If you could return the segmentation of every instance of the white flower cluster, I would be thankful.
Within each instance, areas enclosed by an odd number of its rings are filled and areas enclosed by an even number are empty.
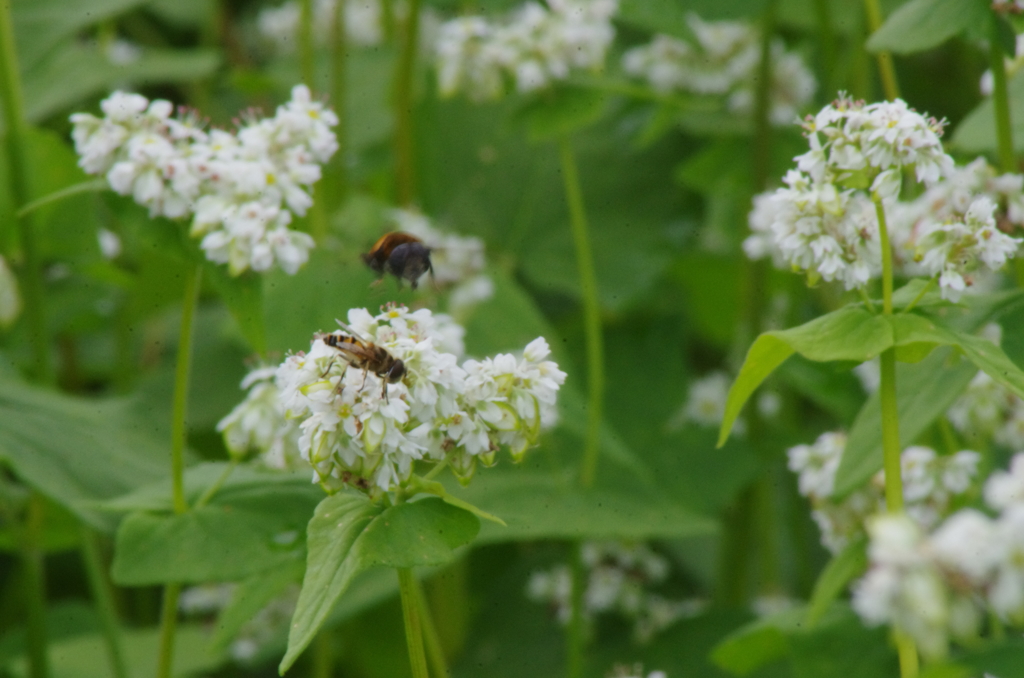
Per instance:
[[[617,613],[634,623],[634,640],[646,644],[659,632],[681,618],[694,616],[704,609],[705,603],[698,601],[674,601],[647,590],[664,582],[669,574],[669,562],[644,543],[608,542],[585,542],[581,548],[582,561],[587,570],[587,583],[584,595],[584,616],[590,622],[599,614]],[[568,565],[558,565],[549,570],[532,572],[527,584],[526,594],[529,599],[550,605],[560,623],[568,624],[571,618],[571,601],[572,575]]]
[[[972,642],[977,640],[987,613],[993,613],[1003,622],[1018,626],[1024,623],[1024,454],[1017,454],[1012,460],[1009,472],[997,472],[990,477],[984,488],[985,502],[995,517],[973,508],[960,509],[930,533],[906,517],[891,515],[877,517],[870,523],[869,572],[854,587],[853,606],[864,620],[873,624],[890,623],[913,637],[923,654],[932,658],[945,656],[950,639]]]
[[[150,101],[141,95],[116,92],[102,102],[103,119],[86,113],[72,114],[73,136],[82,167],[87,173],[105,175],[112,189],[149,208],[150,215],[177,218],[193,215],[191,235],[202,238],[200,245],[209,260],[227,264],[233,276],[247,270],[264,271],[276,264],[289,273],[295,273],[306,260],[313,241],[308,235],[288,228],[293,214],[304,215],[313,202],[309,190],[321,176],[321,168],[339,147],[331,128],[339,122],[334,113],[312,98],[307,87],[300,85],[292,90],[292,100],[277,109],[273,118],[253,119],[235,133],[214,129],[208,132],[200,128],[192,115],[172,117],[173,105],[165,100]]]
[[[930,188],[953,171],[953,161],[943,150],[940,138],[945,123],[923,117],[900,100],[866,105],[843,96],[806,120],[804,126],[811,150],[795,158],[799,169],[790,171],[784,179],[786,186],[756,199],[749,221],[754,234],[743,245],[751,259],[771,255],[777,261],[807,272],[813,283],[816,279],[842,280],[847,289],[862,287],[882,269],[876,209],[864,188],[891,206],[899,196],[903,169],[913,169],[917,179]],[[989,259],[997,259],[993,247]]]
[[[547,0],[546,5],[535,2],[528,2],[501,20],[491,21],[481,16],[469,16],[455,19],[441,24],[435,47],[440,92],[446,97],[462,91],[475,101],[500,98],[505,92],[507,81],[514,81],[517,91],[526,93],[544,89],[554,82],[565,80],[574,69],[599,70],[604,66],[606,53],[616,34],[611,19],[617,10],[618,0]]]
[[[692,13],[686,18],[695,40],[691,43],[665,35],[656,35],[650,43],[630,49],[623,55],[623,69],[628,75],[646,80],[655,90],[664,93],[680,91],[703,95],[726,96],[728,110],[741,114],[748,114],[753,110],[760,57],[760,36],[755,28],[745,23],[725,21],[705,22]],[[772,74],[770,120],[775,125],[789,125],[797,119],[800,111],[810,102],[816,89],[814,76],[798,54],[787,51],[782,40],[773,40],[771,47]]]
[[[884,472],[877,473],[868,485],[852,493],[839,502],[832,498],[835,479],[847,441],[845,434],[834,432],[823,433],[812,445],[798,445],[788,450],[789,468],[798,475],[799,492],[811,501],[812,516],[821,531],[823,544],[831,553],[838,553],[852,541],[864,533],[865,524],[869,517],[884,509]],[[955,499],[964,495],[970,488],[980,457],[976,452],[964,450],[948,456],[938,456],[933,449],[913,445],[902,452],[901,466],[906,513],[925,530],[933,527],[950,511]]]
[[[217,424],[217,431],[223,434],[225,445],[231,458],[242,459],[253,453],[258,454],[261,462],[270,469],[295,470],[308,467],[300,456],[298,445],[299,430],[295,422],[287,418],[276,379],[277,366],[256,368],[241,381],[241,388],[248,391],[244,400]]]
[[[449,318],[424,309],[413,312],[401,306],[390,306],[375,317],[363,308],[349,311],[348,322],[363,344],[370,342],[404,364],[404,375],[395,383],[386,383],[374,373],[382,368],[353,359],[324,340],[330,335],[316,335],[309,351],[287,357],[276,374],[287,416],[300,422],[299,453],[315,468],[314,479],[332,492],[347,484],[372,493],[395,490],[410,478],[415,460],[447,461],[460,480],[469,480],[478,462],[493,464],[498,450],[506,447],[517,461],[538,439],[539,431],[556,423],[556,395],[566,376],[554,362],[547,360],[550,350],[543,337],[530,342],[521,358],[508,354],[460,363],[462,329]],[[352,336],[346,332],[335,332],[333,336]]]
[[[492,279],[482,272],[486,266],[483,241],[476,237],[457,235],[437,229],[428,217],[416,212],[402,209],[391,210],[390,216],[397,229],[420,238],[431,251],[431,260],[434,280],[440,288],[450,289],[448,300],[448,311],[458,318],[475,305],[492,297],[494,293],[494,285]]]
[[[1024,449],[1024,400],[980,370],[966,390],[950,408],[947,412],[947,416],[952,425],[960,434],[973,443],[984,444],[989,440],[994,440],[998,445],[1014,450]]]
[[[380,44],[383,39],[382,8],[380,0],[343,0],[345,14],[344,19],[346,39],[351,43],[362,46],[372,46]],[[290,0],[277,7],[269,7],[262,10],[257,19],[259,31],[282,53],[290,53],[296,50],[301,13],[300,3]],[[313,7],[313,38],[317,44],[324,45],[328,42],[334,22],[338,0],[315,0]]]

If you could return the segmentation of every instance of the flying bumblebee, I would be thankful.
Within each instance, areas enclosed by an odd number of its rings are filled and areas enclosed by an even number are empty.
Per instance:
[[[413,289],[417,288],[419,278],[427,271],[434,275],[430,255],[431,249],[424,245],[421,239],[410,234],[396,231],[385,234],[373,246],[369,252],[361,255],[364,262],[382,278],[385,273],[390,273],[398,279],[401,286],[401,280],[407,280]]]
[[[387,400],[387,384],[399,383],[406,372],[403,361],[394,357],[385,349],[368,340],[361,338],[355,330],[338,320],[338,324],[350,335],[326,334],[320,336],[324,343],[338,350],[347,364],[364,371],[363,385],[359,386],[361,391],[365,382],[366,373],[371,371],[382,380],[382,397]]]

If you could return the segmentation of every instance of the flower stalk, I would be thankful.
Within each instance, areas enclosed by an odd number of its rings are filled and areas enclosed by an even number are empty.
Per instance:
[[[1007,81],[1003,49],[1000,42],[998,32],[998,17],[993,13],[991,24],[991,34],[989,38],[989,48],[990,66],[993,76],[993,92],[992,96],[996,127],[1000,168],[1003,173],[1011,173],[1016,171]]]
[[[885,98],[890,101],[896,100],[900,95],[894,64],[891,53],[887,51],[880,51],[876,56],[881,81]],[[876,32],[881,26],[883,22],[879,0],[865,0],[865,9],[870,33]]]
[[[420,582],[414,578],[415,591],[423,632],[426,653],[429,666],[435,678],[446,678],[449,674],[447,663],[439,634],[424,591]]]
[[[300,72],[303,83],[312,89],[315,75],[315,49],[313,33],[314,14],[313,7],[313,0],[299,0],[300,14],[297,40],[299,48]]]
[[[29,499],[21,546],[21,552],[24,576],[23,592],[27,610],[27,637],[29,674],[30,678],[46,678],[50,675],[48,658],[44,556],[42,545],[44,509],[42,497],[34,491]]]
[[[583,487],[590,487],[595,479],[599,450],[605,385],[603,347],[597,279],[594,264],[589,230],[575,156],[568,138],[563,136],[559,141],[559,152],[565,192],[570,215],[570,224],[575,247],[582,292],[588,373],[588,422],[580,480]]]
[[[33,376],[43,383],[53,383],[54,375],[47,335],[41,267],[32,222],[20,213],[29,200],[30,191],[28,181],[28,125],[25,115],[10,2],[0,4],[0,101],[6,126],[5,150],[10,174],[10,184],[14,212],[19,215],[16,220],[23,263],[23,287],[30,340],[33,353]]]
[[[417,596],[415,579],[411,568],[395,568],[398,574],[406,638],[409,655],[412,678],[430,678],[428,670],[423,640],[423,625]]]
[[[330,101],[339,121],[335,131],[338,143],[338,149],[335,161],[337,176],[336,186],[338,191],[339,198],[344,199],[348,183],[346,154],[347,144],[347,53],[348,47],[346,18],[345,14],[346,2],[339,0],[336,4],[330,41],[332,62],[331,70]]]
[[[127,678],[128,674],[122,650],[121,636],[114,602],[109,583],[104,575],[105,568],[101,554],[99,538],[90,527],[81,524],[81,552],[86,568],[90,590],[99,616],[109,661],[111,674],[116,678]]]
[[[394,140],[395,168],[397,203],[401,206],[410,206],[414,204],[416,192],[413,117],[413,81],[419,29],[420,0],[410,0],[401,30],[401,48],[395,78],[394,102],[396,119],[396,127]]]

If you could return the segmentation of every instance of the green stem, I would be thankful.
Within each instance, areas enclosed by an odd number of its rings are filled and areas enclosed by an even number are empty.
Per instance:
[[[0,97],[3,107],[2,112],[6,127],[5,143],[14,211],[17,215],[29,200],[30,190],[28,177],[29,167],[28,133],[29,129],[24,110],[23,90],[21,85],[10,1],[0,2]],[[47,333],[41,265],[37,250],[33,225],[26,217],[16,218],[23,262],[23,276],[24,304],[33,356],[33,374],[40,382],[53,383],[54,375]]]
[[[25,204],[17,213],[16,217],[20,219],[40,208],[49,204],[80,194],[92,192],[101,192],[109,189],[109,185],[106,179],[96,179],[85,181],[59,190]]]
[[[83,561],[86,567],[90,589],[100,620],[112,676],[116,678],[127,678],[127,671],[121,647],[122,647],[119,625],[113,597],[109,582],[104,574],[106,570],[101,553],[99,537],[90,527],[82,523],[80,531]]]
[[[899,425],[896,388],[895,359],[895,348],[890,348],[880,354],[881,378],[880,391],[882,431],[885,477],[885,494],[887,506],[890,513],[901,513],[903,509],[903,495],[901,475]],[[893,272],[892,254],[884,208],[881,199],[876,196],[872,196],[879,224],[880,242],[882,261],[883,314],[892,317]]]
[[[990,67],[993,74],[993,103],[998,143],[1000,170],[1005,173],[1016,172],[1010,109],[1004,55],[998,33],[998,18],[994,13],[991,18],[991,31],[989,39],[989,44]]]
[[[822,75],[823,90],[830,96],[835,91],[831,84],[834,80],[836,73],[835,67],[836,59],[835,40],[829,4],[829,0],[814,0],[814,7],[818,28]]]
[[[420,0],[409,0],[406,16],[401,30],[402,44],[396,71],[394,97],[396,126],[394,139],[396,191],[398,204],[402,206],[411,206],[415,200],[415,170],[413,118],[413,81],[419,29]]]
[[[184,491],[184,454],[187,438],[187,426],[186,422],[189,382],[193,346],[192,342],[194,318],[198,300],[202,271],[201,266],[195,265],[194,270],[187,274],[183,300],[183,305],[176,364],[172,411],[171,452],[173,503],[175,513],[182,514],[189,510]]]
[[[201,495],[192,508],[197,509],[204,507],[216,494],[237,467],[239,463],[238,459],[232,458],[215,482]]]
[[[876,312],[874,304],[863,288],[858,287],[857,290],[858,293],[865,305],[872,313]]]
[[[331,44],[332,61],[330,94],[332,106],[340,121],[334,130],[339,145],[335,162],[338,174],[336,185],[339,197],[343,200],[347,192],[347,92],[347,55],[348,47],[345,9],[347,4],[344,0],[339,0],[336,4],[334,20],[332,25]]]
[[[411,668],[412,678],[430,678],[423,643],[423,627],[417,602],[415,578],[411,568],[396,568],[398,574],[406,638]]]
[[[586,642],[586,622],[584,614],[584,604],[587,581],[587,575],[582,556],[582,543],[574,543],[571,564],[571,588],[570,601],[571,613],[567,636],[567,678],[580,678],[583,674],[583,666],[584,650]]]
[[[297,40],[299,49],[300,75],[304,84],[313,89],[313,82],[315,75],[315,51],[313,27],[315,19],[314,14],[313,0],[299,0],[300,12]]]
[[[901,678],[916,678],[919,674],[919,659],[915,644],[912,638],[899,630],[894,630],[894,638],[897,646],[899,661]]]
[[[165,585],[162,606],[158,657],[157,678],[171,678],[172,672],[174,641],[176,631],[178,612],[178,603],[181,591],[181,584],[173,583]]]
[[[34,491],[29,499],[23,537],[21,547],[25,581],[23,590],[27,614],[27,629],[29,672],[30,678],[47,678],[49,674],[47,639],[45,576],[44,555],[42,548],[43,520],[44,506],[42,497]]]
[[[449,674],[447,663],[438,631],[432,615],[421,583],[414,578],[414,584],[417,604],[422,625],[428,663],[435,678],[446,678]]]
[[[335,657],[333,640],[329,628],[323,627],[317,634],[314,640],[313,653],[313,664],[311,672],[312,678],[331,678],[333,675]]]
[[[880,77],[886,99],[891,101],[899,98],[899,90],[893,61],[891,53],[887,51],[877,52],[877,59]],[[879,29],[883,22],[879,0],[864,0],[869,32],[873,33]]]
[[[598,284],[594,265],[589,230],[575,156],[568,138],[563,136],[559,142],[560,159],[565,191],[570,215],[570,224],[575,247],[582,294],[588,370],[588,422],[580,480],[583,487],[590,487],[595,479],[598,459],[605,385],[603,347]]]
[[[903,309],[902,313],[907,313],[911,311],[934,285],[937,279],[938,278],[932,277],[912,301],[912,302]]]

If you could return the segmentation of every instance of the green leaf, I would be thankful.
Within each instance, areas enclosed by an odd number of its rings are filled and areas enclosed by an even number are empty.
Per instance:
[[[469,512],[482,519],[506,526],[503,520],[471,504],[448,493],[446,488],[439,482],[426,480],[418,476],[413,476],[408,485],[409,489],[419,492],[431,494],[436,496],[446,503]]]
[[[692,39],[692,32],[686,21],[686,10],[694,11],[675,0],[622,0],[615,19],[654,33],[659,33],[687,39]]]
[[[923,51],[937,46],[964,30],[979,31],[985,29],[991,13],[986,4],[972,0],[911,0],[897,9],[869,39],[866,44],[868,51],[888,51],[899,54],[907,54]]]
[[[51,49],[84,28],[95,25],[145,3],[145,0],[16,0],[11,3],[19,60],[23,69],[28,69]]]
[[[867,540],[862,537],[851,542],[838,554],[831,559],[817,579],[806,612],[806,622],[808,627],[814,627],[836,599],[840,596],[847,585],[854,579],[865,572],[867,565]]]
[[[1024,395],[1024,374],[999,347],[980,337],[944,328],[925,318],[912,313],[892,316],[896,349],[922,352],[938,345],[956,347],[968,360],[950,363],[949,354],[945,352],[934,354],[915,367],[897,365],[897,398],[900,420],[900,434],[901,446],[909,445],[936,419],[943,414],[963,390],[979,368],[1018,395]],[[876,393],[865,405],[851,429],[846,451],[837,472],[835,496],[843,496],[859,487],[882,466],[881,430],[879,397]]]
[[[624,487],[599,487],[583,490],[575,482],[546,473],[517,469],[491,469],[475,478],[473,483],[459,494],[471,503],[501,516],[507,524],[507,528],[489,522],[483,525],[477,543],[487,543],[544,539],[678,538],[711,533],[717,528],[713,520],[693,513],[653,492],[643,495]]]
[[[64,111],[90,96],[104,94],[116,87],[132,86],[137,87],[157,84],[194,82],[212,74],[218,66],[220,58],[216,51],[208,49],[182,50],[165,50],[145,48],[138,60],[122,65],[114,65],[96,46],[69,41],[26,72],[24,77],[25,115],[31,121],[41,121],[56,113]]]
[[[950,350],[935,352],[922,362],[915,364],[897,364],[896,369],[897,398],[901,447],[908,446],[951,406],[977,372],[977,368],[971,362],[957,358]],[[880,396],[876,391],[865,403],[850,429],[848,440],[835,480],[835,496],[843,496],[856,489],[882,467],[883,454],[882,449]]]
[[[227,273],[226,267],[204,260],[204,274],[216,290],[219,296],[234,317],[242,333],[254,351],[262,356],[266,354],[267,343],[262,291],[263,277],[259,274],[249,271],[239,276],[232,276]]]
[[[950,142],[950,148],[963,153],[996,153],[998,148],[998,139],[995,126],[994,104],[990,96],[975,107],[956,127]],[[1008,96],[1011,112],[1012,133],[1015,151],[1019,153],[1024,151],[1024,71],[1018,70],[1008,81]]]
[[[145,585],[169,582],[234,581],[268,569],[287,567],[290,563],[301,561],[304,527],[322,495],[321,491],[308,483],[308,479],[285,476],[284,480],[268,480],[263,483],[225,484],[208,504],[181,515],[138,511],[125,518],[118,529],[112,574],[115,581],[123,585]]]
[[[479,521],[471,514],[434,498],[406,503],[386,509],[371,503],[362,495],[340,493],[322,500],[309,524],[307,569],[292,622],[287,651],[278,668],[282,674],[290,667],[313,638],[356,575],[374,566],[407,567],[442,564],[454,558],[454,549],[471,541],[479,531]]]
[[[536,142],[553,140],[571,133],[589,125],[599,118],[605,110],[608,96],[600,90],[576,85],[562,85],[533,97],[517,111],[516,118],[524,122],[530,139]]]
[[[955,657],[955,662],[951,664],[941,664],[926,668],[921,674],[921,678],[968,678],[972,676],[987,675],[997,676],[1001,678],[1024,678],[1024,643],[1018,638],[1012,638],[985,648],[963,653]]]
[[[795,328],[764,333],[757,338],[749,350],[739,375],[730,390],[718,442],[719,447],[724,444],[744,404],[766,377],[794,353],[799,353],[809,360],[821,362],[846,360],[860,362],[870,359],[891,346],[893,342],[893,330],[887,319],[867,311],[862,305],[850,305]]]
[[[266,570],[238,583],[231,595],[231,599],[217,616],[216,631],[210,643],[211,651],[215,653],[225,652],[244,625],[276,598],[284,593],[292,586],[297,586],[301,582],[304,566],[300,561],[295,561],[287,566]]]
[[[801,607],[763,618],[739,628],[720,642],[711,652],[710,657],[716,665],[736,675],[744,676],[761,667],[786,657],[789,653],[788,635],[801,624],[805,613]]]
[[[122,495],[145,483],[157,480],[167,474],[167,441],[161,438],[154,438],[132,413],[132,401],[125,399],[89,399],[64,395],[26,385],[18,381],[0,376],[0,461],[6,462],[21,480],[68,509],[88,524],[105,531],[112,531],[114,520],[93,508],[93,502]]]

